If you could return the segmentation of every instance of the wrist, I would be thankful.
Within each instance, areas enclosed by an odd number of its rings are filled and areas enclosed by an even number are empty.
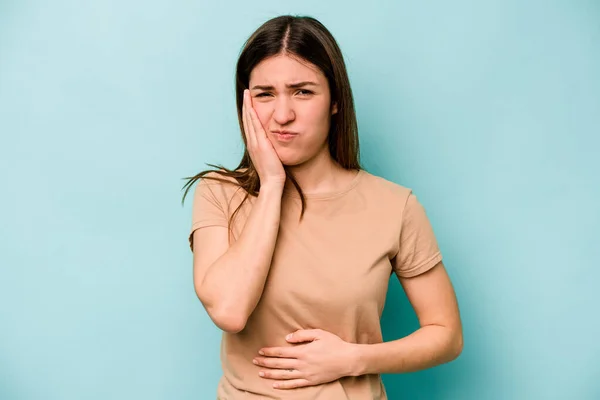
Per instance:
[[[263,184],[261,184],[259,191],[259,193],[265,193],[267,194],[274,193],[278,194],[282,193],[285,186],[285,182],[279,182],[273,181],[275,182],[267,182]]]
[[[365,369],[363,352],[366,345],[356,344],[350,344],[348,362],[347,364],[349,368],[348,374],[347,376],[357,377],[365,374]]]

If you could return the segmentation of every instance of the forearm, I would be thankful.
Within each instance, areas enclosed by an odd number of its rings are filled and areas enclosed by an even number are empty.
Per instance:
[[[355,345],[353,358],[354,362],[353,372],[354,376],[369,374],[398,373],[412,372],[429,368],[454,360],[462,350],[462,334],[459,329],[451,329],[447,327],[436,325],[428,325],[420,328],[410,335],[400,339],[388,342],[373,344],[359,344]]]
[[[246,320],[256,306],[262,294],[271,263],[279,227],[281,211],[281,200],[283,187],[262,187],[258,197],[252,208],[239,237],[222,256],[209,267],[200,286],[204,304],[211,316],[216,315],[237,320],[243,326]]]

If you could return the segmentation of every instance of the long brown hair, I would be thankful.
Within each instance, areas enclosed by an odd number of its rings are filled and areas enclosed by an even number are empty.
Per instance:
[[[255,31],[246,42],[237,62],[235,79],[236,101],[239,127],[245,146],[244,154],[237,168],[230,170],[220,165],[206,164],[214,169],[205,170],[192,177],[186,177],[187,183],[183,186],[185,190],[182,200],[183,205],[186,196],[194,183],[213,171],[224,177],[233,178],[246,193],[242,202],[230,217],[230,226],[233,218],[249,195],[257,196],[260,189],[260,179],[248,152],[242,118],[243,90],[248,89],[250,72],[263,60],[276,55],[287,54],[307,61],[320,69],[327,79],[330,88],[332,104],[337,102],[338,112],[332,115],[328,139],[328,145],[331,157],[342,167],[349,170],[360,169],[359,152],[359,143],[356,117],[351,89],[342,53],[332,34],[316,18],[285,15],[268,20]],[[302,218],[306,205],[304,196],[300,187],[290,172],[285,168],[287,177],[299,192],[302,204]],[[226,182],[232,182],[214,175],[205,178]]]

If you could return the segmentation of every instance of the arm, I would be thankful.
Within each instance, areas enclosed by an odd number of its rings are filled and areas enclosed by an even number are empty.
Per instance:
[[[299,330],[286,337],[286,341],[300,346],[270,347],[262,348],[255,359],[260,368],[264,378],[273,380],[273,384],[280,389],[289,389],[320,384],[333,381],[345,376],[358,376],[367,374],[404,373],[428,368],[456,359],[462,350],[462,331],[456,298],[441,260],[436,266],[426,272],[411,278],[401,278],[400,280],[417,314],[421,327],[409,336],[393,341],[374,344],[358,344],[347,342],[334,334],[320,329]]]
[[[345,376],[358,376],[367,374],[400,373],[415,371],[432,367],[453,360],[461,353],[463,344],[462,329],[455,293],[442,261],[441,254],[431,226],[424,210],[414,195],[408,195],[403,215],[399,250],[390,261],[419,320],[420,328],[407,337],[385,343],[367,344],[358,344],[345,341],[335,334],[319,329],[300,329],[287,336],[286,341],[300,346],[263,347],[255,359],[266,379],[273,379],[278,388],[285,389],[316,385],[333,381]]]
[[[462,350],[463,344],[462,329],[457,302],[452,285],[442,262],[419,276],[399,279],[418,317],[420,328],[410,335],[400,339],[383,343],[362,345],[358,344],[353,349],[353,367],[352,375],[356,376],[366,374],[399,373],[411,372],[428,368],[451,361],[458,357]]]
[[[238,240],[228,247],[228,229],[219,225],[196,230],[193,235],[194,267],[194,287],[199,298],[213,322],[224,331],[235,333],[243,329],[249,316],[253,311],[261,297],[270,266],[278,232],[280,219],[283,185],[271,185],[262,187]]]
[[[286,180],[286,175],[283,165],[266,134],[261,122],[252,106],[252,101],[248,90],[244,90],[242,115],[243,119],[243,129],[247,151],[258,174],[261,184],[258,197],[248,217],[238,240],[229,247],[228,243],[229,233],[226,228],[216,227],[201,229],[194,232],[194,285],[197,294],[214,323],[224,331],[236,333],[244,329],[248,318],[255,308],[262,295],[265,283],[270,267],[280,223],[282,195]]]

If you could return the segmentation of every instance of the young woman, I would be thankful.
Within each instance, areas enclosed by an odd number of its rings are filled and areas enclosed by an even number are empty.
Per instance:
[[[236,75],[237,113],[246,151],[235,171],[217,166],[188,179],[184,196],[195,182],[192,225],[189,241],[193,254],[194,287],[199,298],[213,322],[224,331],[221,350],[223,374],[217,390],[219,399],[386,399],[380,374],[416,371],[453,360],[462,350],[462,330],[456,298],[431,226],[422,206],[410,189],[371,174],[360,167],[356,117],[350,85],[341,51],[329,31],[314,18],[283,16],[267,21],[248,40],[238,60]],[[407,337],[384,343],[379,325],[391,273],[396,273],[419,319],[420,328]]]

